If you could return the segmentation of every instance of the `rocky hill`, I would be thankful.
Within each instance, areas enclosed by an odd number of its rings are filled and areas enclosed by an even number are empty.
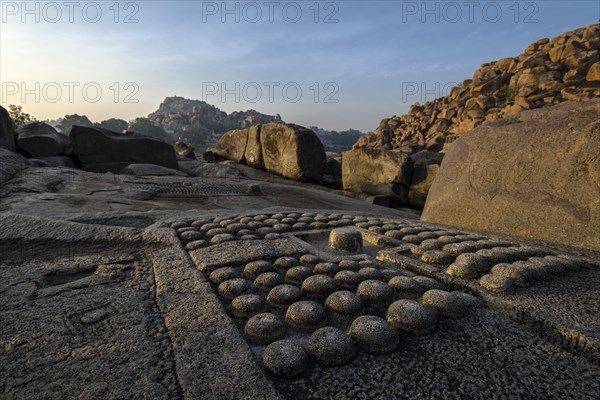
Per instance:
[[[282,122],[281,118],[278,114],[274,116],[263,114],[254,110],[242,111],[238,111],[228,114],[218,108],[203,101],[186,99],[186,98],[175,96],[173,97],[167,97],[160,105],[158,110],[148,115],[148,118],[155,124],[161,127],[167,131],[175,134],[187,132],[193,132],[199,134],[210,134],[214,133],[219,135],[233,129],[246,128],[258,124],[273,122]]]
[[[255,125],[273,122],[283,122],[279,113],[274,116],[261,113],[255,110],[237,111],[228,114],[218,108],[203,101],[187,99],[182,97],[175,96],[165,98],[156,111],[148,115],[148,119],[154,124],[177,137],[181,137],[191,143],[198,144],[213,135],[218,138],[224,133],[231,130],[248,128]],[[342,151],[350,149],[363,134],[359,130],[350,129],[346,131],[329,131],[314,126],[309,127],[316,133],[327,151]]]
[[[513,115],[523,110],[533,109],[562,103],[589,99],[600,96],[600,65],[599,60],[600,38],[600,24],[596,24],[562,34],[552,39],[541,39],[532,44],[520,55],[484,64],[476,71],[471,79],[467,79],[459,86],[452,88],[449,95],[423,104],[414,103],[407,114],[382,120],[379,126],[374,132],[359,139],[353,148],[372,148],[395,149],[412,152],[425,149],[433,151],[441,150],[447,136],[464,134],[482,123]]]

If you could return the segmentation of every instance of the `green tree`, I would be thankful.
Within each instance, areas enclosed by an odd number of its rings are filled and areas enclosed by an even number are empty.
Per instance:
[[[8,106],[9,108],[8,112],[11,119],[13,130],[17,129],[25,124],[36,121],[36,118],[27,113],[24,112],[21,106],[13,105],[12,104]]]
[[[90,127],[94,125],[87,116],[83,115],[74,114],[72,115],[67,115],[63,118],[58,127],[63,134],[68,135],[74,125],[88,126]]]
[[[184,142],[188,143],[197,147],[202,147],[206,142],[210,135],[208,129],[200,127],[195,127],[182,131],[176,132],[176,136],[179,136]]]
[[[117,132],[121,132],[128,129],[129,125],[127,121],[120,119],[110,118],[112,119],[105,120],[99,123],[95,123],[94,126],[101,128],[107,129],[111,131]]]
[[[149,136],[169,143],[173,143],[173,138],[161,127],[153,124],[153,122],[147,118],[142,117],[136,119],[129,122],[129,126],[128,130],[141,134]]]

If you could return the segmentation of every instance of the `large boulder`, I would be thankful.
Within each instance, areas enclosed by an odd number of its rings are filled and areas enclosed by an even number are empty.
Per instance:
[[[455,141],[442,162],[438,176],[431,187],[422,218],[427,221],[498,232],[600,250],[600,141],[600,98],[594,100],[522,112],[515,117],[484,124]]]
[[[261,125],[257,125],[247,129],[247,141],[245,150],[244,155],[245,163],[249,166],[260,169],[265,169],[264,161],[263,157],[261,137]]]
[[[234,130],[224,133],[216,145],[208,148],[207,150],[223,158],[231,160],[240,163],[244,163],[246,146],[248,139],[248,133],[249,129],[241,129],[237,130]]]
[[[69,137],[58,132],[55,128],[48,124],[36,121],[22,126],[16,130],[18,147],[32,157],[38,158],[41,157],[52,157],[65,154],[67,155],[72,153],[72,149]]]
[[[209,153],[235,162],[271,172],[292,180],[303,182],[317,182],[322,176],[326,158],[324,148],[316,134],[311,130],[294,124],[274,123],[258,125],[245,129],[228,131],[224,134],[216,145],[208,149]]]
[[[386,150],[370,149],[355,149],[343,153],[342,160],[342,177],[344,190],[359,192],[375,195],[389,196],[398,204],[408,204],[408,193],[411,182],[412,160],[407,153]]]
[[[25,168],[30,167],[26,159],[20,155],[4,148],[0,147],[0,185],[9,180],[16,174]]]
[[[293,124],[269,123],[261,126],[260,133],[260,139],[262,147],[262,153],[265,170],[275,173],[296,181],[305,182],[316,182],[320,180],[326,160],[325,149],[317,136],[312,130]]]
[[[16,150],[15,142],[13,133],[12,124],[8,111],[1,106],[0,107],[0,148],[2,148],[15,152]]]
[[[412,208],[422,210],[425,205],[428,193],[431,186],[437,175],[439,168],[444,156],[444,153],[435,152],[424,150],[411,155],[411,158],[413,162],[413,169],[408,197],[409,197],[409,203]]]
[[[165,142],[150,137],[135,135],[126,135],[99,128],[86,127],[74,125],[71,131],[70,136],[74,152],[82,164],[85,170],[96,172],[112,172],[117,173],[130,164],[137,163],[159,165],[168,168],[177,169],[178,164],[173,146]]]

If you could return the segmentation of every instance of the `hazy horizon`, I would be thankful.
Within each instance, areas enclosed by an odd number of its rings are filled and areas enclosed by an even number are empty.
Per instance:
[[[79,2],[0,2],[0,101],[1,105],[16,104],[40,120],[60,118],[67,114],[85,114],[94,122],[114,117],[126,120],[147,115],[157,109],[165,97],[176,96],[205,101],[228,113],[253,109],[265,114],[280,114],[284,121],[338,131],[354,128],[366,132],[375,129],[381,119],[406,112],[411,104],[443,96],[452,85],[469,78],[482,63],[520,54],[533,41],[599,22],[600,4],[594,0],[571,1],[393,2],[388,1],[204,2],[197,1]]]

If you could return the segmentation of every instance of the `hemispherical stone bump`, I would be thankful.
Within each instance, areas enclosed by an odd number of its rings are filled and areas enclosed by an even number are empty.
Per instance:
[[[320,262],[314,266],[313,271],[316,274],[321,274],[331,276],[333,277],[336,273],[340,271],[340,267],[336,264],[331,262]]]
[[[351,325],[349,331],[350,336],[358,346],[369,353],[380,354],[388,353],[394,350],[398,345],[400,338],[396,328],[389,324],[383,319],[379,317],[370,315],[364,315],[355,319]]]
[[[245,275],[249,277],[254,279],[259,275],[266,272],[271,272],[275,270],[274,266],[270,262],[262,260],[254,261],[246,264],[243,271]]]
[[[512,279],[514,284],[521,287],[527,287],[531,286],[532,282],[531,283],[532,277],[531,273],[527,270],[511,264],[503,263],[494,265],[490,272],[495,275],[506,277]]]
[[[321,262],[320,258],[312,254],[306,254],[302,256],[301,256],[299,260],[302,264],[310,266],[313,266]]]
[[[225,281],[221,283],[218,287],[218,291],[224,298],[228,299],[232,299],[240,295],[247,293],[251,290],[252,286],[248,280],[241,278],[234,278]]]
[[[284,283],[284,278],[279,273],[273,272],[265,272],[255,277],[254,284],[260,289],[265,290],[269,290],[275,287]]]
[[[208,241],[200,239],[201,240],[197,240],[190,242],[188,242],[185,247],[187,251],[192,251],[200,248],[207,247],[209,243],[208,242]]]
[[[388,285],[394,289],[397,295],[404,297],[413,297],[420,296],[426,289],[418,282],[412,278],[405,276],[396,276],[389,279]]]
[[[500,295],[507,295],[515,293],[515,288],[512,279],[506,277],[493,274],[486,274],[481,278],[479,282],[482,287],[488,291]]]
[[[300,264],[300,263],[296,258],[292,257],[279,257],[273,264],[276,269],[280,271],[285,272],[289,269],[293,267],[301,265]]]
[[[452,276],[469,279],[476,278],[478,274],[478,270],[476,266],[472,264],[457,262],[453,262],[455,263],[450,264],[446,270],[447,274]]]
[[[438,323],[436,314],[429,308],[414,300],[406,299],[401,299],[391,304],[387,311],[386,318],[388,323],[400,330],[406,331],[416,335],[425,335],[433,333],[437,329]]]
[[[358,272],[362,267],[359,263],[358,261],[345,259],[343,260],[342,260],[338,263],[339,267],[343,270],[348,270]]]
[[[486,272],[490,270],[490,265],[487,259],[480,254],[472,253],[463,253],[458,256],[454,262],[455,264],[466,265],[470,266],[478,272]]]
[[[221,233],[223,234],[218,234],[212,237],[211,240],[211,244],[217,244],[235,240],[234,236],[228,233]]]
[[[529,261],[517,261],[511,264],[518,268],[522,269],[527,270],[534,279],[542,281],[550,281],[554,279],[554,275],[548,268],[543,265],[534,263]]]
[[[290,340],[279,340],[269,345],[263,353],[262,360],[265,367],[273,373],[279,376],[290,378],[295,377],[301,374],[307,369],[309,360],[308,354],[300,344]]]
[[[423,290],[436,289],[443,289],[444,285],[440,282],[435,279],[426,276],[418,275],[411,278],[413,279],[419,283],[425,289]]]
[[[276,315],[271,313],[262,313],[254,316],[248,320],[244,328],[244,333],[249,340],[261,344],[271,343],[284,337],[286,331],[284,322]]]
[[[324,308],[319,303],[312,301],[300,301],[294,303],[288,307],[285,318],[287,323],[291,326],[299,330],[306,331],[312,331],[320,327],[326,319],[326,314]]]
[[[300,289],[295,286],[287,284],[282,284],[271,289],[267,297],[267,301],[271,304],[276,307],[286,307],[302,298],[302,293]]]
[[[285,276],[285,280],[291,283],[296,284],[300,284],[307,278],[313,274],[313,270],[309,267],[305,266],[296,266],[291,268],[286,272]]]
[[[230,279],[239,277],[239,273],[238,270],[232,267],[221,267],[210,273],[209,278],[213,283],[218,285]]]
[[[393,301],[394,295],[394,290],[386,283],[376,280],[365,280],[359,284],[356,292],[358,296],[370,306],[382,308],[386,307]]]
[[[446,264],[450,263],[454,260],[454,256],[446,252],[439,250],[428,250],[421,255],[421,259],[423,262],[435,264]]]
[[[364,279],[356,272],[347,270],[344,270],[337,273],[334,278],[335,283],[339,286],[343,288],[351,289],[355,289]]]
[[[358,272],[361,277],[365,280],[383,280],[384,276],[382,272],[378,269],[373,267],[362,267]]]
[[[361,314],[364,308],[364,304],[361,298],[353,292],[347,291],[337,291],[328,296],[325,302],[325,307],[331,314],[334,317],[346,320],[347,319],[351,319]]]
[[[180,237],[182,241],[189,242],[195,241],[203,239],[203,234],[197,231],[186,231],[182,233],[181,233]]]
[[[312,334],[308,341],[307,348],[309,354],[322,364],[328,366],[338,366],[343,365],[351,361],[356,356],[357,351],[353,341],[346,332],[334,327],[325,327],[319,329]]]
[[[437,311],[440,314],[446,317],[453,318],[460,318],[465,317],[468,313],[468,308],[459,297],[448,291],[436,289],[432,289],[424,293],[422,297],[422,303],[431,307]]]
[[[264,301],[259,295],[251,294],[247,294],[239,296],[232,300],[230,307],[232,314],[237,317],[242,318],[249,318],[253,315],[261,311],[264,307]]]
[[[328,244],[329,244],[329,247],[335,250],[344,251],[352,253],[361,251],[363,246],[363,239],[361,234],[358,230],[354,228],[347,227],[345,228],[338,228],[334,229],[330,232]]]
[[[334,291],[335,291],[336,287],[334,280],[330,277],[325,275],[314,275],[305,279],[302,284],[301,288],[303,293],[310,297],[317,298],[325,298]]]

